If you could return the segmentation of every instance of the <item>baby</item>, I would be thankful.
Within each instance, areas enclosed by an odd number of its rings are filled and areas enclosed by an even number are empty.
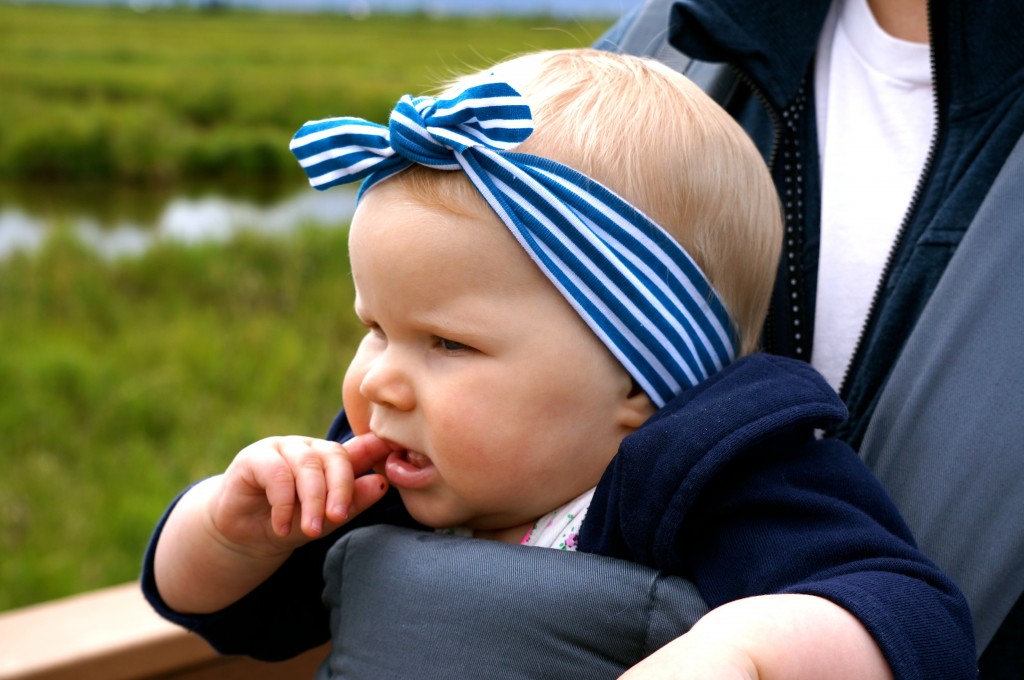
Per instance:
[[[440,98],[402,98],[387,128],[347,117],[309,123],[291,144],[317,189],[363,180],[349,239],[356,311],[367,330],[342,383],[344,410],[327,440],[293,436],[264,439],[242,450],[223,474],[196,484],[174,504],[152,540],[143,581],[147,595],[161,613],[216,640],[275,623],[230,614],[242,602],[318,604],[322,555],[341,532],[358,523],[407,523],[501,541],[573,549],[633,560],[694,580],[713,610],[689,632],[627,672],[631,677],[844,678],[911,677],[918,657],[939,646],[963,648],[973,664],[970,623],[958,590],[919,553],[893,507],[852,451],[837,442],[815,440],[813,431],[843,416],[842,403],[805,364],[754,354],[773,283],[782,235],[777,198],[761,157],[737,125],[685,78],[655,62],[587,50],[530,54],[456,82]],[[283,635],[325,640],[323,616],[307,623],[290,614],[277,623]]]

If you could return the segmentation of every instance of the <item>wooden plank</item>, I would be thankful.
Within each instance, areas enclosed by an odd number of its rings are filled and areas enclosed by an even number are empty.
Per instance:
[[[238,657],[221,657],[200,638],[159,617],[143,598],[137,583],[130,583],[0,614],[0,680],[136,680],[146,678],[177,678],[193,680],[246,678],[272,680],[276,678],[311,678],[321,659],[326,656],[326,648],[315,649],[288,662],[266,663]]]

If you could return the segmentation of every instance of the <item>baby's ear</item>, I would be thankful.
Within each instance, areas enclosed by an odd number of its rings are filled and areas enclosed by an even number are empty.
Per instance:
[[[657,410],[648,396],[634,379],[629,392],[622,400],[620,406],[619,424],[623,427],[632,430],[639,428]]]

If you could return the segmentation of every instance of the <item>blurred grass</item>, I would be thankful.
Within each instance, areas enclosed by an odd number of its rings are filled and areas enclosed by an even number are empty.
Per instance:
[[[351,114],[383,123],[400,94],[424,92],[448,75],[482,67],[508,55],[535,49],[589,45],[607,26],[607,21],[563,22],[548,18],[446,18],[376,15],[358,21],[341,14],[303,14],[167,9],[139,13],[129,9],[0,4],[0,179],[110,179],[139,183],[168,182],[185,178],[274,177],[294,174],[287,142],[301,123],[313,118]]]
[[[344,229],[304,228],[288,239],[243,235],[228,243],[189,247],[164,242],[137,259],[106,260],[83,246],[57,224],[43,251],[0,259],[0,610],[135,579],[150,530],[169,501],[189,482],[221,470],[240,447],[272,433],[323,434],[340,403],[340,378],[361,331],[352,317]],[[171,10],[138,14],[126,9],[0,5],[0,178],[24,181],[45,192],[50,181],[83,182],[85,187],[174,186],[185,180],[257,186],[268,179],[300,177],[286,146],[297,125],[309,118],[348,113],[382,121],[398,95],[430,88],[448,74],[530,49],[587,45],[606,27],[603,23],[559,24],[553,20],[381,18],[358,22],[341,17]]]
[[[142,549],[162,509],[187,482],[222,470],[241,446],[273,433],[323,434],[340,404],[340,377],[362,332],[351,312],[352,289],[346,262],[345,230],[306,227],[289,239],[244,235],[229,243],[190,247],[163,242],[142,257],[109,262],[59,231],[37,255],[15,255],[0,268],[0,384],[4,395],[0,407],[0,469],[0,610],[136,578]]]

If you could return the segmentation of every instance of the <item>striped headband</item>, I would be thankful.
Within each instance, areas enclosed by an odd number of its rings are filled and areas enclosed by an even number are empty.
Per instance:
[[[510,151],[533,132],[531,109],[515,89],[503,82],[486,82],[466,87],[449,99],[404,96],[397,104],[386,127],[348,116],[306,123],[289,144],[316,189],[364,180],[359,196],[375,184],[416,163],[439,170],[461,170],[545,274],[657,406],[702,381],[734,360],[738,344],[730,316],[714,289],[687,252],[658,225],[604,186],[567,166],[539,157]]]

